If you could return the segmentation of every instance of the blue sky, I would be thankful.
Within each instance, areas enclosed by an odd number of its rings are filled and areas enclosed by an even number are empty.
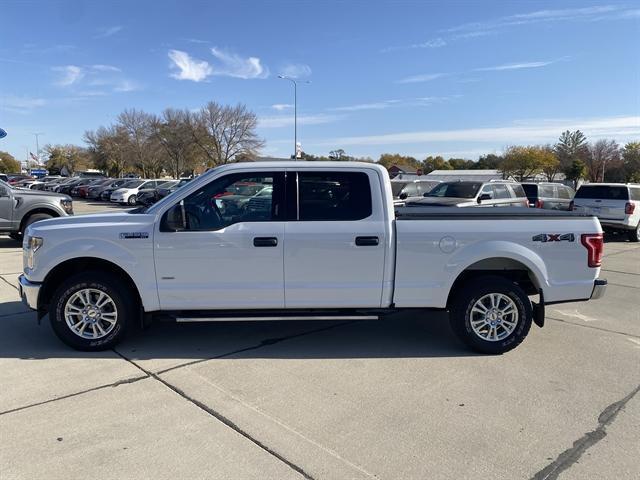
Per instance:
[[[563,130],[580,128],[593,140],[605,137],[621,141],[640,140],[640,7],[637,2],[439,1],[219,1],[42,1],[0,1],[0,126],[10,134],[0,141],[0,148],[24,160],[26,149],[35,150],[35,132],[42,132],[39,143],[82,143],[83,132],[110,123],[126,107],[158,113],[167,107],[196,109],[208,101],[247,104],[260,118],[259,134],[266,140],[265,156],[289,156],[293,149],[292,85],[276,77],[281,72],[312,83],[298,86],[299,139],[306,152],[326,155],[331,149],[342,148],[350,155],[378,157],[382,152],[396,152],[422,157],[438,154],[476,159],[482,153],[500,152],[508,144],[553,143]]]

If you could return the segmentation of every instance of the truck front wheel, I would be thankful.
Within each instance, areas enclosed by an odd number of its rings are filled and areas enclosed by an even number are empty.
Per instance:
[[[24,232],[26,232],[28,226],[38,221],[53,218],[53,216],[49,214],[45,213],[36,213],[30,215],[24,222],[21,227],[21,232],[13,232],[10,236],[13,240],[21,241],[23,240]]]
[[[501,354],[513,349],[521,343],[529,332],[532,321],[532,308],[531,303],[524,291],[516,284],[502,277],[496,276],[484,276],[473,279],[461,285],[450,306],[450,321],[453,331],[463,342],[476,351],[489,354]]]
[[[51,325],[57,336],[66,344],[76,349],[86,351],[99,351],[112,348],[123,338],[128,323],[132,323],[135,313],[135,302],[128,301],[129,293],[116,276],[103,272],[96,271],[76,274],[63,282],[53,295],[49,312]]]

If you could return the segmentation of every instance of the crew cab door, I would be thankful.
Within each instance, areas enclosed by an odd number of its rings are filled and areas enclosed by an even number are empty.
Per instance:
[[[380,307],[388,236],[380,192],[380,183],[375,171],[349,170],[331,171],[299,169],[287,172],[288,221],[285,227],[285,304],[287,308],[335,308]]]
[[[167,210],[163,215],[155,233],[154,246],[157,285],[160,304],[163,310],[284,308],[283,246],[284,238],[283,208],[284,196],[284,171],[245,171],[221,176],[188,195]]]
[[[10,229],[12,225],[13,209],[13,200],[9,186],[2,182],[0,182],[0,230],[5,230]]]

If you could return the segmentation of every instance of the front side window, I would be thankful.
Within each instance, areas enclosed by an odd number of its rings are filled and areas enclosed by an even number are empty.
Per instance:
[[[302,221],[340,221],[359,220],[369,217],[372,213],[372,200],[369,179],[365,172],[300,172],[298,176],[298,218]]]
[[[511,198],[511,196],[508,189],[506,185],[502,184],[497,184],[493,185],[495,193],[495,199],[506,199]]]
[[[250,172],[227,175],[212,181],[187,197],[169,209],[162,218],[161,231],[206,231],[219,230],[236,223],[245,222],[260,222],[277,220],[280,216],[280,206],[283,195],[282,188],[282,180],[283,174]]]

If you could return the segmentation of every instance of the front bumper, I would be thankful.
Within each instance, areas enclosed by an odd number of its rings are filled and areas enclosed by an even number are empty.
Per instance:
[[[608,283],[606,279],[596,279],[594,282],[594,287],[590,299],[595,300],[602,298],[605,294]]]
[[[33,283],[28,280],[24,275],[20,275],[19,280],[19,292],[22,302],[30,308],[37,311],[38,303],[38,297],[41,286],[41,284],[37,283]]]

